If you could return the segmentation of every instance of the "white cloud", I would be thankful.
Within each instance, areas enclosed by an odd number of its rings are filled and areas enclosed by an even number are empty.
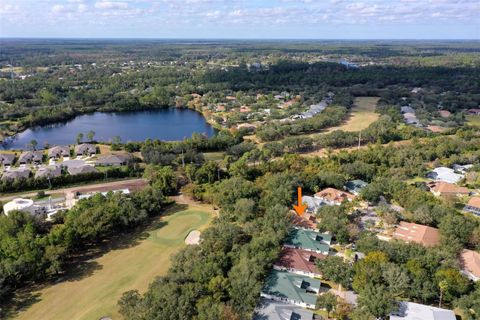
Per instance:
[[[109,1],[99,1],[101,2],[96,2],[94,6],[98,9],[114,10],[115,9],[128,9],[129,5],[129,4],[125,2]]]

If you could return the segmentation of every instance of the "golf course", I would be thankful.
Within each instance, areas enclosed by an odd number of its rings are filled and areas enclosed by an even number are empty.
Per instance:
[[[122,236],[102,252],[83,262],[77,270],[70,271],[56,283],[47,285],[37,289],[31,294],[30,302],[12,316],[17,319],[99,319],[103,317],[109,317],[113,319],[119,319],[117,302],[123,292],[134,289],[144,292],[155,277],[166,273],[170,265],[170,257],[185,246],[185,237],[193,230],[203,231],[209,224],[214,215],[212,207],[189,203],[190,204],[177,204],[169,208],[163,216],[153,219],[147,227],[140,231],[129,235]]]

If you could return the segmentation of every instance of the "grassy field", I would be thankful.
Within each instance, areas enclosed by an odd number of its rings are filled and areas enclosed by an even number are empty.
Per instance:
[[[480,116],[478,115],[468,115],[467,117],[466,115],[467,124],[471,126],[480,127]]]
[[[166,273],[170,264],[170,256],[185,246],[184,240],[188,233],[194,229],[201,230],[205,229],[211,221],[213,211],[205,206],[193,205],[177,205],[170,209],[167,216],[155,219],[145,231],[128,236],[123,236],[101,254],[82,263],[82,270],[71,271],[72,276],[66,277],[59,282],[40,289],[31,294],[29,306],[13,317],[17,319],[98,319],[106,315],[114,319],[119,319],[116,303],[123,292],[134,289],[144,292],[155,277]]]
[[[366,129],[370,124],[374,122],[379,118],[379,114],[375,112],[379,97],[357,97],[354,102],[354,105],[351,112],[350,111],[349,117],[345,123],[339,126],[330,128],[327,131],[327,133],[337,130],[342,130],[348,132],[354,132]]]

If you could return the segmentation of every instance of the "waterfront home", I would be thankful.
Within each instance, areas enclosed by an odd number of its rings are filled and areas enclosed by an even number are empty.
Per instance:
[[[329,205],[340,205],[344,202],[347,201],[351,202],[355,199],[354,195],[347,192],[343,191],[333,188],[327,188],[317,193],[313,196]]]
[[[301,308],[297,306],[281,302],[268,299],[262,298],[254,313],[253,320],[314,320],[314,312]]]
[[[133,159],[132,155],[126,154],[117,154],[119,155],[111,154],[113,155],[108,155],[100,157],[96,162],[95,160],[95,166],[119,166],[126,165],[131,162]]]
[[[440,234],[438,229],[431,227],[423,225],[401,221],[397,227],[393,235],[393,238],[409,243],[412,242],[420,244],[426,247],[431,247],[436,246],[440,244]]]
[[[348,181],[345,185],[345,189],[354,195],[358,196],[362,189],[369,185],[365,182],[357,179],[357,180]]]
[[[475,282],[480,280],[480,253],[476,251],[464,249],[460,255],[460,262],[462,269],[462,273],[470,279]]]
[[[325,259],[327,255],[301,249],[283,247],[278,260],[274,264],[274,269],[282,271],[286,271],[297,274],[312,277],[321,277],[321,274],[314,262],[318,259]]]
[[[399,303],[399,308],[394,312],[390,313],[390,320],[453,320],[457,320],[454,312],[450,310],[435,307],[411,302],[403,301]]]
[[[261,296],[268,299],[288,303],[306,308],[315,309],[317,299],[321,284],[320,280],[283,271],[272,270],[266,281],[264,288],[262,289]]]
[[[4,153],[6,154],[0,154],[0,164],[4,165],[5,166],[11,166],[14,162],[15,158],[15,154],[8,154]]]
[[[48,150],[48,158],[51,159],[58,159],[62,157],[69,157],[70,155],[70,148],[67,146],[56,146],[49,149]]]
[[[20,163],[18,164],[27,164],[31,163],[38,164],[42,162],[43,160],[43,152],[41,151],[27,151],[20,154],[18,162]]]
[[[61,176],[61,167],[57,165],[51,165],[47,166],[42,166],[36,170],[35,175],[35,179],[46,178],[53,178]]]
[[[330,249],[330,245],[333,237],[329,234],[320,233],[313,230],[301,229],[293,228],[290,232],[284,244],[285,247],[301,249],[308,251],[316,252],[321,254],[328,255]]]
[[[78,156],[92,156],[96,154],[97,150],[95,145],[83,143],[84,144],[82,144],[75,146],[75,154]]]
[[[31,172],[29,169],[25,168],[10,168],[12,169],[3,172],[2,179],[4,181],[11,181],[19,179],[26,179],[30,177]]]

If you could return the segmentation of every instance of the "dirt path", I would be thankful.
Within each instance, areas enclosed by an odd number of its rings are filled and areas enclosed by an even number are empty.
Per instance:
[[[49,193],[63,193],[65,194],[79,192],[90,192],[95,191],[102,192],[109,191],[117,189],[129,189],[134,191],[139,190],[146,186],[147,184],[146,180],[142,179],[132,179],[128,180],[124,180],[109,182],[92,184],[83,186],[70,187],[51,190],[45,190]],[[15,198],[19,198],[32,197],[36,196],[38,191],[33,191],[35,192],[18,193],[10,195],[5,195],[0,197],[0,201],[9,201]]]

